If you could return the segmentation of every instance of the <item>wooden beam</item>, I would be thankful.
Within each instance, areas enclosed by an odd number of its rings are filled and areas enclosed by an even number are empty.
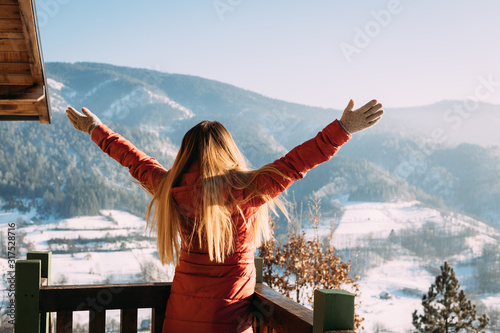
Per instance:
[[[0,63],[0,74],[16,73],[17,74],[30,74],[30,67],[28,63]]]
[[[37,107],[39,118],[40,123],[43,124],[50,124],[50,119],[48,106],[47,95],[44,95],[43,99],[37,103]]]
[[[21,32],[0,32],[0,39],[24,39],[24,34]]]
[[[19,0],[19,5],[23,30],[27,47],[28,58],[29,60],[31,72],[34,84],[44,87],[44,93],[46,97],[43,102],[38,104],[39,119],[41,123],[50,123],[51,115],[50,103],[44,70],[43,55],[40,43],[40,41],[37,29],[37,18],[35,14],[34,0]]]
[[[151,325],[151,333],[162,333],[162,328],[165,316],[166,307],[164,308],[153,308],[152,310]]]
[[[33,79],[30,73],[26,74],[14,74],[16,73],[2,74],[0,72],[0,85],[33,85]]]
[[[31,251],[27,253],[27,260],[40,260],[41,266],[40,276],[41,278],[41,285],[47,286],[51,284],[51,269],[52,253],[49,251]],[[47,313],[40,313],[40,333],[48,333],[50,328],[52,324],[52,318],[51,314]]]
[[[0,4],[0,19],[20,19],[20,14],[19,7],[18,5],[10,4]]]
[[[10,95],[5,95],[0,98],[0,105],[14,105],[31,104],[40,103],[45,97],[45,92],[44,87],[38,86],[32,86],[27,88],[22,91],[14,92]]]
[[[30,260],[35,260],[39,259],[41,262],[41,271],[40,275],[45,284],[41,283],[45,285],[50,285],[51,283],[51,272],[52,256],[52,252],[48,251],[31,251],[27,253],[27,259]]]
[[[253,313],[266,325],[281,332],[312,333],[313,325],[313,312],[305,307],[299,304],[261,283],[257,283],[255,289],[255,300],[252,305],[254,306]]]
[[[28,63],[29,59],[28,52],[1,52],[0,50],[0,63]]]
[[[0,0],[0,5],[16,5],[18,4],[18,0]]]
[[[26,116],[20,115],[12,115],[8,114],[10,115],[0,115],[0,121],[39,121],[39,116],[37,115],[30,115]]]
[[[74,311],[78,308],[78,311],[93,310],[101,311],[105,309],[144,308],[161,308],[165,307],[170,294],[171,282],[164,283],[119,284],[105,285],[57,286],[42,287],[40,293],[40,312]],[[82,303],[82,299],[87,301]]]
[[[100,311],[90,310],[89,313],[89,332],[96,333],[105,333],[105,311]]]
[[[41,50],[39,46],[38,35],[36,29],[34,12],[33,8],[33,4],[31,0],[19,0],[19,5],[23,30],[28,51],[28,57],[31,67],[31,71],[35,85],[44,85],[43,66],[41,58],[42,56]]]
[[[28,52],[27,48],[26,43],[24,39],[0,39],[0,50],[3,52]]]
[[[41,272],[41,260],[18,260],[15,264],[15,310],[16,316],[14,332],[39,332],[40,323],[39,308],[39,293],[41,280],[40,276]]]
[[[137,316],[138,312],[137,308],[133,308],[135,309],[122,309],[120,312],[120,332],[123,333],[136,333],[137,331]]]
[[[12,32],[10,33],[17,32],[23,32],[22,21],[20,20],[0,20],[0,32]]]
[[[29,107],[31,106],[22,105],[24,106],[12,105],[0,105],[0,115],[5,116],[37,116],[38,118],[38,110],[33,107],[34,106]]]
[[[71,312],[57,312],[56,323],[56,332],[59,333],[71,333],[72,331],[73,319],[73,313]]]

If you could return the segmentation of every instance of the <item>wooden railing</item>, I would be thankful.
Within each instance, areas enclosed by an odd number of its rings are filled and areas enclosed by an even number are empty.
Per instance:
[[[167,300],[170,294],[171,283],[153,283],[98,285],[50,286],[51,252],[29,252],[26,260],[17,260],[16,265],[16,310],[15,333],[46,333],[59,332],[68,333],[72,332],[73,323],[72,319],[74,311],[89,311],[89,333],[106,333],[106,310],[120,309],[120,333],[138,332],[138,309],[151,309],[151,325],[150,329],[152,333],[161,332]],[[314,297],[314,312],[275,291],[262,283],[262,259],[256,256],[257,281],[252,309],[254,332],[279,333],[291,332],[295,333],[354,332],[354,296],[348,292],[337,290],[316,290]],[[52,314],[56,312],[56,323],[52,323]]]

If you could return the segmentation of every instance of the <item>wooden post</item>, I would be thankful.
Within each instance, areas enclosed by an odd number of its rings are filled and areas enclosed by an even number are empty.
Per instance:
[[[41,278],[46,278],[47,280],[47,285],[51,285],[51,254],[53,254],[49,251],[47,252],[37,251],[27,252],[27,259],[30,260],[34,260],[39,259],[41,262]]]
[[[31,251],[33,252],[28,252],[27,257],[28,260],[34,260],[39,259],[41,262],[41,285],[47,286],[51,285],[51,252]],[[45,313],[40,315],[40,333],[48,333],[51,329],[52,325],[48,324],[51,322],[49,313]]]
[[[322,333],[326,331],[349,331],[354,332],[354,294],[341,290],[332,290],[322,289],[314,291],[314,303],[313,326],[313,333]]]
[[[16,311],[15,316],[15,333],[39,333],[40,328],[39,303],[39,296],[41,277],[41,262],[38,258],[37,260],[17,260],[15,266],[16,279],[15,286],[15,307]]]
[[[256,283],[262,283],[263,281],[263,258],[261,257],[256,256],[255,255],[254,260],[256,271]]]

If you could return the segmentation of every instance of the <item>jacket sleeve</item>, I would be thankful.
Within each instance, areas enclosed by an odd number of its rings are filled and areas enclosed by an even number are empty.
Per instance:
[[[130,175],[137,180],[153,195],[161,181],[166,175],[168,171],[158,162],[154,158],[150,157],[138,149],[130,142],[124,138],[119,134],[114,132],[105,125],[99,125],[92,133],[91,139],[107,154],[118,162],[123,166],[129,168]]]
[[[275,174],[263,174],[258,176],[255,180],[256,187],[265,194],[273,198],[277,196],[293,184],[293,182],[304,177],[308,171],[320,164],[329,160],[339,151],[340,147],[350,139],[352,136],[343,129],[338,120],[336,120],[327,126],[313,138],[294,148],[284,156],[270,164],[291,179],[287,179]],[[259,206],[265,202],[261,199],[256,198],[252,200],[252,206]]]

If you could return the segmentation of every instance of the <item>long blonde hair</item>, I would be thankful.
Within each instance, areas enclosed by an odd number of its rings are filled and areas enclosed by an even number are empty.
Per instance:
[[[268,215],[270,209],[276,213],[275,204],[287,216],[281,200],[262,193],[255,185],[256,177],[263,174],[274,175],[290,179],[270,164],[255,170],[249,169],[245,160],[227,129],[220,122],[202,121],[187,132],[182,141],[180,149],[172,166],[155,193],[147,209],[147,220],[150,230],[156,228],[158,252],[162,263],[176,263],[180,253],[180,235],[191,228],[191,241],[194,235],[198,240],[200,247],[205,246],[208,251],[210,260],[222,263],[226,255],[231,254],[234,248],[235,227],[231,217],[235,209],[244,218],[241,205],[253,199],[262,199],[265,204],[261,206],[252,220],[254,227],[254,240],[257,247],[264,240],[269,240],[270,234]],[[199,163],[201,186],[200,192],[201,198],[199,213],[195,218],[188,218],[179,208],[173,196],[172,189],[180,184],[183,175],[194,163]],[[234,189],[245,190],[251,194],[242,201],[233,196]]]

